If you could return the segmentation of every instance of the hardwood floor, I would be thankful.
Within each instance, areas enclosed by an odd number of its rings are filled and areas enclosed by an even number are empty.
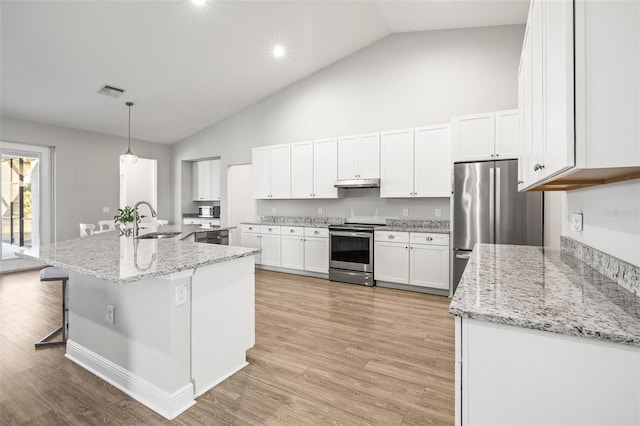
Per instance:
[[[58,325],[60,304],[60,283],[40,283],[37,271],[0,275],[0,424],[49,425],[107,424],[268,425],[342,424],[347,425],[408,425],[453,424],[454,411],[454,319],[448,312],[449,298],[382,288],[369,288],[265,271],[256,271],[256,345],[248,353],[249,365],[198,399],[196,405],[170,422],[65,358],[63,346],[34,349],[34,342]]]

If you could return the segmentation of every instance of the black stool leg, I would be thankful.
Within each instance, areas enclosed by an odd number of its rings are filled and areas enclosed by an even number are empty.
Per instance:
[[[65,344],[67,339],[67,328],[68,326],[66,314],[66,291],[67,279],[62,279],[62,325],[48,334],[35,343],[36,348],[44,346]],[[56,341],[49,341],[49,339],[58,333],[62,330],[62,340]]]

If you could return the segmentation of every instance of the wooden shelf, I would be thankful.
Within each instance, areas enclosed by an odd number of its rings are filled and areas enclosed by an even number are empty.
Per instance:
[[[640,166],[638,167],[606,168],[577,170],[571,173],[562,175],[552,179],[533,188],[528,191],[565,191],[606,184],[624,181],[632,180],[640,178]]]

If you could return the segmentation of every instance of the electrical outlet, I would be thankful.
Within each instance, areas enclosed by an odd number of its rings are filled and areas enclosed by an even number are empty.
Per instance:
[[[442,213],[441,209],[437,208],[439,209],[435,209],[435,216],[437,217],[441,217]]]
[[[403,209],[402,213],[405,217],[409,215],[409,209]]]
[[[272,209],[272,214],[275,214],[276,213],[276,209],[274,206]]]
[[[322,208],[318,208],[318,214],[321,215],[322,215],[323,209]]]
[[[110,212],[110,208],[107,206],[108,207],[103,207],[102,209],[103,213],[108,213]]]
[[[115,307],[111,305],[107,305],[106,308],[105,317],[105,321],[113,325],[115,324]]]
[[[575,214],[571,214],[570,221],[570,230],[575,232],[579,232],[583,231],[583,214],[579,213],[573,213]]]
[[[176,300],[175,299],[176,306],[179,306],[187,303],[187,284],[185,283],[186,284],[181,284],[176,286],[175,290],[175,294]]]

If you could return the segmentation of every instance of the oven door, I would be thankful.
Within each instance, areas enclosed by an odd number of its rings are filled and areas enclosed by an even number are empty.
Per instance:
[[[373,233],[369,232],[337,231],[330,231],[330,242],[329,240],[330,257],[329,268],[335,268],[356,271],[373,272]]]

